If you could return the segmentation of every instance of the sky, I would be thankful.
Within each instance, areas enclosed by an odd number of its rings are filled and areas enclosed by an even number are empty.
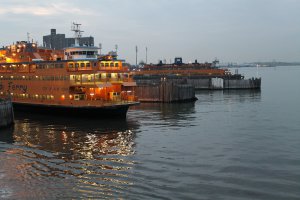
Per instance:
[[[55,28],[58,33],[65,33],[67,37],[72,37],[71,26],[72,22],[82,23],[83,36],[93,36],[95,40],[95,45],[102,44],[102,52],[107,52],[115,49],[115,45],[118,45],[119,58],[124,59],[131,64],[135,64],[135,46],[138,46],[138,62],[146,60],[146,46],[148,50],[148,63],[156,63],[160,60],[173,61],[175,57],[182,57],[184,62],[190,62],[196,59],[200,62],[210,62],[217,58],[222,62],[236,62],[240,63],[261,61],[300,61],[300,0],[90,0],[86,1],[80,0],[0,0],[0,46],[8,45],[16,41],[27,40],[27,32],[30,33],[30,37],[42,44],[42,35],[50,35],[50,28]]]

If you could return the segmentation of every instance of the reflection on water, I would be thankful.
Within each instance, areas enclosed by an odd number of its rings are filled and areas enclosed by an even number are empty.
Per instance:
[[[133,106],[129,112],[134,112],[135,118],[143,120],[146,125],[151,125],[153,122],[158,127],[164,126],[173,128],[185,126],[192,126],[196,119],[195,112],[196,114],[195,107],[195,102],[188,102],[184,103],[170,103],[172,104],[166,103],[142,103],[137,106]]]
[[[0,141],[2,141],[6,143],[13,143],[14,141],[13,135],[14,129],[13,125],[12,127],[7,128],[3,129],[0,130]]]
[[[227,103],[238,103],[256,102],[261,101],[261,90],[220,90],[214,91],[206,90],[196,91],[196,95],[200,102],[208,102],[212,103],[218,101],[224,102]]]
[[[97,155],[107,155],[111,154],[124,155],[131,155],[133,152],[132,146],[133,144],[134,134],[132,131],[137,125],[132,122],[128,122],[124,120],[98,120],[68,119],[60,118],[50,119],[44,116],[36,116],[28,118],[28,116],[20,115],[21,116],[16,115],[16,122],[14,134],[14,138],[15,142],[24,144],[27,146],[40,147],[44,150],[52,152],[57,152],[64,157],[68,157],[68,159],[93,159]]]
[[[14,129],[8,129],[0,135],[0,141],[5,142],[6,145],[2,144],[0,150],[4,151],[6,156],[11,158],[4,162],[0,162],[2,174],[8,177],[13,177],[26,183],[26,188],[22,185],[15,184],[15,180],[11,180],[6,183],[6,191],[16,190],[10,198],[19,198],[25,194],[30,198],[30,194],[26,193],[27,189],[38,184],[47,184],[53,180],[53,186],[61,182],[62,189],[69,189],[65,195],[68,196],[60,196],[62,192],[54,193],[49,193],[45,191],[49,187],[35,187],[34,198],[37,195],[51,195],[46,198],[69,197],[86,197],[98,195],[107,196],[120,195],[124,188],[132,184],[129,173],[134,164],[130,157],[134,154],[135,138],[135,131],[138,127],[137,122],[121,120],[119,121],[99,120],[90,120],[55,118],[53,119],[40,115],[28,115],[17,113],[15,123]],[[16,168],[12,171],[10,167]],[[0,187],[4,187],[0,182]],[[70,193],[72,190],[74,194]]]

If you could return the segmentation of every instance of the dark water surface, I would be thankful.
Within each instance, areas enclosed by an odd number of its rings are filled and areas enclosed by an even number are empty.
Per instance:
[[[174,104],[142,104],[130,110],[126,121],[110,120],[70,119],[37,115],[16,113],[16,123],[14,129],[0,130],[0,199],[123,199],[279,199],[300,199],[300,67],[277,67],[275,68],[260,68],[257,73],[263,78],[261,91],[201,91],[196,94],[199,100],[194,103]],[[256,68],[238,69],[248,77],[257,75]]]

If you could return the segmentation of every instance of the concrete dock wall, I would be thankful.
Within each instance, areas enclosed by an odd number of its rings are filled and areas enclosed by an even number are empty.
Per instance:
[[[197,89],[208,89],[212,90],[227,89],[259,89],[261,86],[261,80],[260,78],[242,79],[229,79],[217,77],[213,78],[209,78],[205,77],[204,78],[200,77],[196,78],[194,77],[192,78],[186,78],[188,84],[192,85]]]
[[[12,102],[10,100],[0,99],[0,128],[5,127],[7,127],[13,124],[14,122],[14,116]]]
[[[211,78],[210,81],[211,82],[210,89],[223,89],[224,87],[224,79],[220,78]]]
[[[210,79],[208,78],[199,79],[191,78],[187,78],[187,83],[194,86],[196,90],[197,89],[206,89],[210,88]]]
[[[251,78],[253,79],[231,80],[224,80],[224,88],[227,89],[259,89],[261,86],[261,79],[259,78]]]

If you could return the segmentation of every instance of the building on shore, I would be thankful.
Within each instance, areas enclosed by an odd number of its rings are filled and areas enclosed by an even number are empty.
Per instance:
[[[75,45],[75,38],[66,38],[65,34],[58,34],[56,33],[56,29],[51,29],[50,35],[43,36],[43,46],[49,48],[59,50],[61,50],[67,47],[70,47]],[[88,37],[80,37],[79,40],[79,46],[94,46],[94,37],[90,36]]]

